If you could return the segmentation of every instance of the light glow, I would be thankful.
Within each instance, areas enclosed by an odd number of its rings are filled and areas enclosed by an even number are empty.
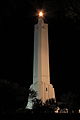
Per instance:
[[[41,10],[39,13],[39,17],[43,17],[44,15],[44,14]]]

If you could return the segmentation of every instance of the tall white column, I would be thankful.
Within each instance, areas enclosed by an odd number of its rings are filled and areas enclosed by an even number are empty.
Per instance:
[[[43,19],[44,18],[40,17],[38,19],[38,25],[37,23],[34,27],[34,53],[33,68],[33,83],[30,87],[30,89],[32,89],[36,91],[37,92],[37,96],[36,96],[37,98],[42,100],[44,103],[47,99],[54,98],[55,100],[55,94],[53,86],[50,83],[50,76],[49,61],[49,51],[48,36],[48,24],[45,24]]]
[[[48,83],[50,82],[49,67],[49,53],[48,38],[48,24],[45,24],[42,18],[39,18],[38,20],[38,24],[35,25],[34,30],[34,56],[33,71],[33,83],[37,82],[46,81],[44,82]]]

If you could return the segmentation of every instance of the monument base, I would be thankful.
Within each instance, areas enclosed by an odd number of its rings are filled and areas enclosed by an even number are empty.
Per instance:
[[[42,80],[41,82],[37,82],[33,84],[30,86],[30,90],[32,91],[32,90],[36,92],[36,96],[32,98],[33,97],[29,97],[28,99],[28,103],[26,107],[26,108],[31,109],[32,109],[33,104],[32,100],[35,98],[42,100],[42,101],[44,104],[46,100],[54,98],[52,99],[55,99],[55,92],[53,87],[52,84],[43,82]]]

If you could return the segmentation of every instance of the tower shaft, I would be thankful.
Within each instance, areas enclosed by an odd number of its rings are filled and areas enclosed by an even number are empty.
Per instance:
[[[34,54],[33,69],[33,83],[30,87],[30,89],[36,91],[37,95],[36,98],[43,100],[41,101],[44,102],[49,99],[54,98],[55,100],[55,94],[54,89],[52,85],[51,83],[50,85],[50,76],[49,61],[49,51],[48,36],[48,24],[45,24],[43,18],[39,18],[38,21],[38,25],[37,23],[34,27]],[[33,103],[31,101],[33,100],[30,98],[29,97],[28,102],[27,108],[31,108]]]
[[[40,19],[39,17],[38,24],[35,25],[34,30],[34,55],[33,70],[33,83],[38,82],[45,81],[43,82],[49,83],[50,81],[49,66],[49,53],[48,38],[48,24],[44,24],[44,23],[43,19]]]
[[[39,18],[38,20],[38,24],[35,25],[34,30],[34,55],[33,70],[33,85],[32,85],[34,90],[37,92],[37,98],[42,100],[44,103],[47,99],[54,98],[55,98],[54,88],[53,87],[50,83],[50,76],[49,61],[49,50],[48,35],[48,24],[45,24],[42,18]]]

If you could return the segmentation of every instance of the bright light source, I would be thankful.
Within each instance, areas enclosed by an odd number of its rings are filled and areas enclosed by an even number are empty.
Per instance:
[[[39,12],[39,17],[43,17],[44,15],[42,11]]]

